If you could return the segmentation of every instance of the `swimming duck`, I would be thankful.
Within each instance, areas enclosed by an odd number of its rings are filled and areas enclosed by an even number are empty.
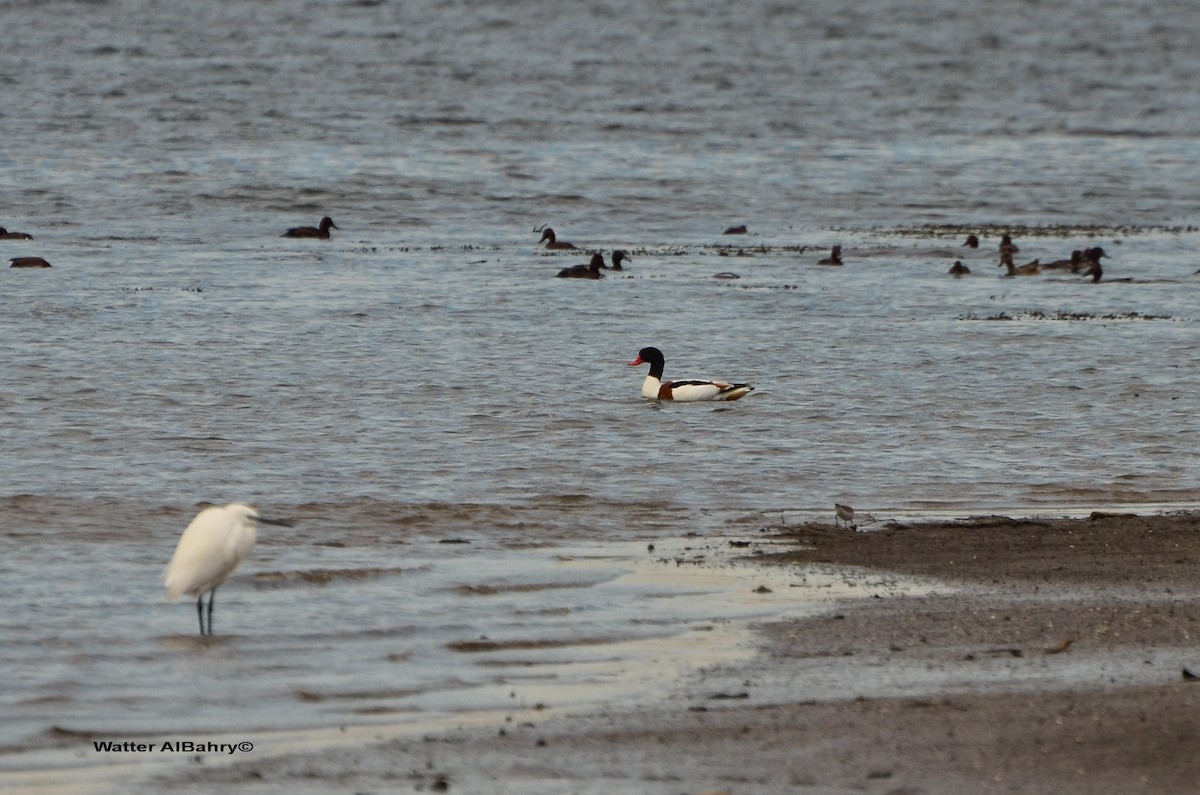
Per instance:
[[[600,270],[604,267],[604,260],[602,254],[598,252],[593,254],[587,265],[578,265],[562,269],[557,273],[557,277],[569,278],[599,279],[604,277]]]
[[[28,256],[24,257],[10,258],[10,267],[15,268],[48,268],[52,267],[48,261],[40,257]]]
[[[545,247],[547,249],[562,250],[575,249],[576,247],[570,242],[557,240],[555,232],[552,228],[546,227],[542,232],[542,236],[538,242],[548,241]]]
[[[621,263],[623,262],[632,262],[631,258],[622,250],[614,250],[611,255],[612,266],[605,266],[615,271],[619,271],[623,270]]]
[[[1103,248],[1097,246],[1086,249],[1082,252],[1083,259],[1085,260],[1085,264],[1091,262],[1098,262],[1102,258],[1112,258],[1104,250]]]
[[[979,247],[979,240],[976,234],[969,234],[963,244],[963,246],[975,249]]]
[[[326,216],[321,219],[318,227],[305,226],[292,228],[288,229],[282,237],[295,238],[308,238],[329,239],[330,235],[329,228],[339,229],[330,217]]]
[[[748,384],[734,384],[722,381],[682,380],[662,381],[664,357],[661,351],[654,347],[643,347],[629,366],[650,364],[650,372],[642,384],[641,394],[644,398],[693,402],[698,401],[731,401],[739,399],[755,388]]]
[[[21,232],[10,232],[3,227],[0,227],[0,240],[31,240],[33,239],[32,235]]]
[[[723,231],[722,235],[742,235],[747,234],[748,230],[746,225],[736,225],[728,227]]]
[[[998,267],[1007,267],[1007,276],[1011,277],[1031,275],[1038,275],[1041,270],[1040,262],[1036,259],[1020,266],[1015,266],[1010,253],[1006,253],[1001,255],[1001,261]]]
[[[1042,269],[1059,269],[1070,268],[1072,272],[1077,272],[1084,264],[1083,252],[1079,250],[1073,250],[1069,259],[1062,259],[1043,264]]]
[[[970,269],[960,261],[955,261],[948,271],[949,274],[958,277],[964,275],[970,274]]]
[[[818,261],[817,265],[838,266],[842,266],[843,264],[841,257],[841,245],[833,245],[829,258],[824,258]]]

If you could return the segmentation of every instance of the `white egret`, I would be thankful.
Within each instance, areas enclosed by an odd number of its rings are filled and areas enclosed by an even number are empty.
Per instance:
[[[215,592],[249,553],[255,542],[258,524],[291,526],[287,521],[260,516],[255,509],[241,503],[232,503],[222,506],[214,506],[203,509],[184,530],[172,558],[165,571],[164,580],[167,599],[174,599],[184,594],[196,596],[201,635],[205,635],[204,606],[204,593],[209,592],[207,634],[212,635],[212,615]]]

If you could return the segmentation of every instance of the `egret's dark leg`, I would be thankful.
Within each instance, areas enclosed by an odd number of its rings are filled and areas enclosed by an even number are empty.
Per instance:
[[[198,596],[197,603],[197,611],[199,620],[200,634],[203,635],[205,631],[204,628],[203,601],[203,595],[202,593]]]
[[[208,606],[208,633],[211,637],[213,633],[213,606],[215,598],[215,593],[216,587],[210,592]]]

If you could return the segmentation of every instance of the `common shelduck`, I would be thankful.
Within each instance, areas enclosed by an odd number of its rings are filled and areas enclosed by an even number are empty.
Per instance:
[[[640,349],[636,358],[628,366],[650,364],[650,372],[642,384],[641,397],[662,400],[689,401],[732,401],[742,398],[755,388],[748,384],[735,384],[722,381],[684,380],[662,381],[664,357],[661,351],[653,346]]]
[[[562,269],[556,275],[561,278],[572,278],[595,279],[603,278],[601,270],[604,266],[604,262],[602,254],[598,252],[592,255],[590,262],[586,265],[578,265]]]
[[[282,237],[297,238],[307,238],[330,239],[330,228],[339,229],[329,216],[322,218],[319,223],[319,227],[306,226],[291,228],[286,231]]]
[[[552,249],[563,250],[573,249],[577,248],[570,242],[557,240],[555,232],[552,228],[546,227],[542,232],[542,236],[538,242],[546,242],[545,249]]]

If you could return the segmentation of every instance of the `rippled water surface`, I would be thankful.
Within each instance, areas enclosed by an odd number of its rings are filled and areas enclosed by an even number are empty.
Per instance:
[[[770,3],[542,3],[112,2],[5,2],[2,17],[22,44],[0,50],[0,224],[37,239],[0,241],[0,256],[45,256],[51,270],[4,269],[0,299],[0,561],[3,746],[10,760],[102,733],[269,730],[506,706],[523,670],[554,692],[560,704],[640,696],[625,671],[666,659],[665,672],[727,651],[677,653],[713,625],[809,607],[802,586],[779,604],[739,603],[759,576],[712,550],[775,523],[830,516],[835,499],[886,517],[1193,507],[1198,502],[1196,352],[1200,59],[1187,3]],[[159,573],[200,501],[246,500],[297,525],[263,532],[257,550],[219,595],[213,642],[193,638],[194,609],[162,601]],[[734,404],[653,405],[638,397],[645,367],[625,367],[644,344],[665,350],[667,377],[721,377],[754,383],[751,396]],[[995,248],[1005,230],[1017,239],[1020,263],[1098,244],[1110,253],[1099,285],[1062,270],[1032,278],[1002,279]],[[596,282],[553,278],[557,270],[622,247],[633,264]],[[282,230],[328,215],[339,224],[330,241],[280,239]],[[535,245],[544,223],[585,251],[552,253]],[[673,560],[700,556],[718,569],[679,580]],[[817,267],[831,245],[843,245],[844,267]],[[973,271],[959,280],[945,274],[957,258]],[[978,251],[961,246],[968,231],[984,238]]]

